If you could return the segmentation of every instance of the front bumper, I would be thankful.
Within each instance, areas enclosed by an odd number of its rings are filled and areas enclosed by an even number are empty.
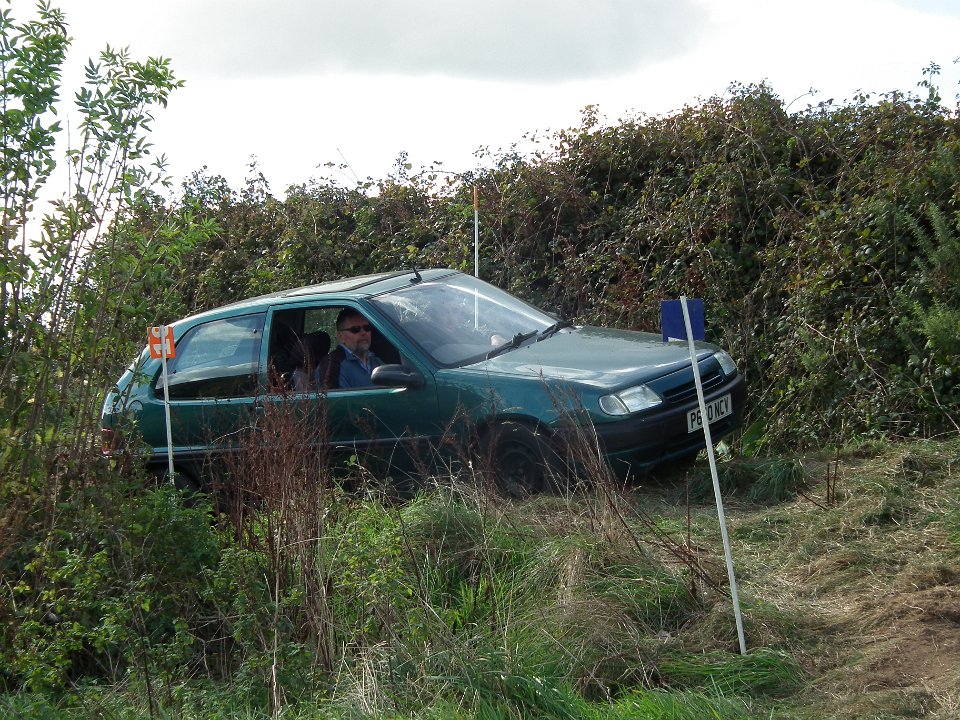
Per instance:
[[[703,431],[687,432],[687,413],[699,406],[696,396],[683,402],[657,407],[648,414],[613,422],[597,424],[595,428],[597,436],[614,470],[621,474],[630,474],[670,460],[691,455],[705,447]],[[710,424],[711,437],[715,441],[732,433],[741,426],[746,399],[746,385],[739,373],[734,379],[705,393],[706,403],[728,394],[732,397],[733,413]]]

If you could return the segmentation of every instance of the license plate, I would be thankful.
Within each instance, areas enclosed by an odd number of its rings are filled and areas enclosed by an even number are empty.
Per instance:
[[[731,395],[727,394],[706,404],[706,412],[709,423],[713,423],[718,420],[731,414],[733,409]],[[701,429],[703,425],[700,408],[698,407],[689,411],[687,415],[688,433],[691,433]]]

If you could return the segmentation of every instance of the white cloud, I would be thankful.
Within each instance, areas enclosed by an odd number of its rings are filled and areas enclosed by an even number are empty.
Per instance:
[[[690,49],[703,29],[704,17],[699,0],[467,0],[278,0],[268,3],[256,0],[171,0],[151,20],[150,33],[168,39],[166,52],[190,72],[222,76],[284,76],[336,72],[368,74],[439,75],[527,82],[549,82],[626,74],[648,62],[680,54]]]
[[[472,169],[477,147],[507,147],[530,132],[577,126],[581,108],[594,103],[610,120],[634,113],[660,114],[723,92],[731,82],[754,83],[766,80],[795,111],[812,101],[833,98],[840,103],[859,91],[916,91],[922,68],[935,61],[943,67],[940,85],[944,99],[953,103],[960,71],[953,61],[960,52],[960,2],[953,0],[586,0],[256,0],[62,0],[76,40],[68,83],[81,77],[76,69],[107,42],[130,46],[133,56],[170,56],[176,75],[188,82],[157,115],[152,142],[170,157],[172,173],[180,177],[205,165],[238,186],[253,154],[275,189],[310,178],[325,163],[348,160],[357,176],[385,177],[402,150],[416,167],[439,159],[455,170]],[[15,17],[30,12],[35,0],[13,0]]]

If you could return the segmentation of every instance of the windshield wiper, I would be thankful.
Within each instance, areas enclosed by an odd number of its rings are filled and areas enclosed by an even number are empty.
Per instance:
[[[537,342],[548,338],[552,336],[562,329],[570,327],[573,327],[573,322],[566,320],[560,320],[541,331],[537,340]]]
[[[496,347],[487,353],[486,359],[490,359],[502,353],[519,347],[522,343],[538,334],[538,331],[534,330],[527,333],[518,333],[510,340]]]

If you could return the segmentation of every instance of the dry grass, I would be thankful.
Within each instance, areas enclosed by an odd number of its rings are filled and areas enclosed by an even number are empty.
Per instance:
[[[321,666],[335,671],[340,696],[368,712],[386,711],[385,683],[394,683],[395,663],[410,667],[419,695],[444,694],[429,677],[470,677],[479,682],[510,662],[478,653],[480,622],[520,644],[529,662],[546,663],[588,700],[609,701],[634,688],[683,688],[707,681],[724,693],[753,698],[753,711],[779,718],[956,717],[960,679],[960,442],[882,446],[829,456],[758,461],[733,460],[723,465],[725,499],[750,655],[737,667],[737,641],[713,501],[695,490],[702,464],[685,476],[646,477],[626,488],[594,461],[595,444],[587,435],[572,443],[575,464],[592,477],[571,493],[510,500],[497,493],[485,463],[463,461],[457,480],[426,479],[420,496],[387,510],[396,517],[410,598],[406,616],[391,604],[380,617],[390,639],[359,647],[351,665],[331,644],[331,599],[322,543],[333,517],[336,488],[323,460],[301,452],[317,422],[291,424],[290,413],[265,418],[261,428],[277,441],[242,459],[249,482],[242,491],[263,503],[258,518],[273,523],[266,533],[254,533],[248,515],[235,515],[237,534],[277,540],[269,549],[276,580],[291,563],[307,597],[318,600],[298,618],[313,639]],[[430,647],[397,647],[412,621],[431,629]]]
[[[960,680],[960,443],[955,442],[890,446],[827,458],[802,459],[808,481],[802,495],[775,505],[746,503],[744,491],[731,497],[727,509],[741,591],[746,600],[748,646],[780,644],[802,663],[810,682],[806,689],[775,710],[774,717],[821,718],[957,718]],[[712,508],[705,504],[695,508],[692,520],[696,536],[716,553],[719,540]],[[827,495],[827,466],[837,473],[835,498]]]

